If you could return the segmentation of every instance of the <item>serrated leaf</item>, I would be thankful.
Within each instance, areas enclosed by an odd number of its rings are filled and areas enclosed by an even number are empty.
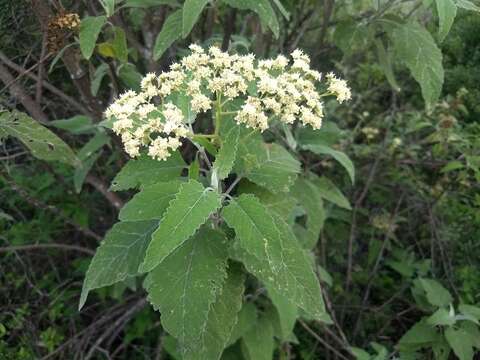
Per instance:
[[[436,342],[438,339],[439,335],[433,326],[431,326],[422,321],[420,321],[411,327],[402,337],[399,341],[398,345],[401,350],[414,350],[418,347],[424,346]]]
[[[189,182],[182,184],[175,198],[170,204],[161,220],[161,225],[157,231],[152,235],[152,240],[147,250],[145,259],[141,267],[141,271],[147,272],[153,269],[186,240],[194,234],[195,232],[221,204],[221,199],[219,194],[211,189],[205,188],[198,182],[194,180],[190,180]]]
[[[74,181],[74,185],[76,193],[80,193],[81,191],[86,177],[96,161],[97,161],[101,154],[100,150],[99,152],[95,153],[85,160],[77,167],[76,166],[73,179]]]
[[[145,187],[138,193],[120,210],[119,219],[123,221],[129,221],[150,220],[155,219],[160,220],[164,214],[170,203],[175,197],[180,188],[181,182],[179,181],[173,181],[169,182],[163,182],[150,185]]]
[[[235,167],[236,172],[243,175],[251,181],[266,188],[272,192],[288,192],[293,184],[300,170],[300,163],[288,151],[278,144],[267,144],[262,141],[260,137],[250,136],[243,133],[239,143],[238,150],[237,161]]]
[[[180,154],[178,152],[174,152],[166,161],[157,161],[145,155],[140,156],[138,159],[132,159],[121,169],[112,182],[110,189],[116,191],[139,187],[140,185],[145,186],[151,185],[158,182],[166,182],[178,178],[186,165]]]
[[[51,161],[59,161],[72,166],[79,166],[79,161],[69,146],[65,142],[52,132],[37,121],[25,114],[17,111],[10,112],[12,113],[5,112],[0,115],[0,129],[3,129],[5,133],[18,139],[30,150],[33,156],[42,160]]]
[[[351,206],[348,200],[336,186],[332,182],[332,181],[327,178],[323,177],[316,177],[316,176],[310,179],[317,186],[322,198],[337,205],[342,208],[349,210],[351,210]]]
[[[111,44],[116,58],[122,62],[127,62],[128,60],[128,49],[125,31],[121,28],[119,27],[115,27],[114,31],[115,33],[114,38]]]
[[[335,44],[346,54],[351,54],[356,50],[360,49],[364,49],[367,43],[368,35],[368,27],[360,21],[349,20],[347,21],[343,21],[336,25],[334,34],[333,39]]]
[[[325,121],[322,125],[321,129],[316,130],[309,127],[300,127],[297,132],[298,136],[297,141],[300,146],[311,145],[317,145],[332,146],[340,140],[342,136],[342,132],[335,123],[331,122]]]
[[[84,58],[88,60],[92,55],[99,35],[102,28],[105,24],[107,20],[107,16],[99,16],[97,17],[87,17],[82,20],[80,26],[79,35],[80,49],[82,54]]]
[[[472,360],[474,355],[473,346],[472,340],[469,335],[465,330],[461,328],[457,329],[453,327],[448,327],[445,331],[445,337],[447,341],[451,347],[456,356],[461,360]]]
[[[263,315],[257,322],[242,338],[242,352],[247,360],[270,360],[273,358],[274,344],[274,337],[273,325],[270,317]]]
[[[230,6],[243,10],[250,10],[256,12],[263,24],[267,25],[277,39],[279,35],[280,28],[276,14],[269,0],[222,0]]]
[[[406,64],[415,80],[420,84],[423,97],[428,107],[431,107],[438,99],[440,95],[444,79],[444,71],[442,63],[442,54],[429,32],[423,27],[417,23],[409,23],[397,26],[391,33],[392,40],[398,58]]]
[[[230,338],[227,344],[228,346],[233,344],[243,336],[247,332],[248,332],[251,327],[254,326],[257,320],[257,311],[255,305],[252,303],[244,303],[237,317],[237,321],[235,325],[232,330]]]
[[[431,279],[419,279],[422,286],[426,293],[426,297],[430,304],[435,305],[433,306],[443,307],[447,306],[452,303],[453,299],[451,295],[438,281]]]
[[[318,240],[325,221],[326,216],[324,208],[321,194],[317,186],[309,180],[305,178],[298,178],[292,189],[291,193],[297,200],[300,206],[302,206],[305,210],[307,215],[305,244],[303,244],[307,249],[311,249],[314,247]]]
[[[297,306],[289,301],[281,294],[271,290],[270,288],[269,292],[269,296],[273,303],[275,307],[276,314],[278,318],[278,328],[275,335],[282,341],[288,341],[291,337],[298,314]],[[274,331],[276,327],[274,323]]]
[[[227,257],[228,255],[225,237],[220,233],[204,227],[198,231],[196,235],[185,242],[175,250],[157,266],[148,276],[147,286],[148,298],[152,305],[161,312],[161,321],[164,328],[179,341],[180,351],[183,356],[197,352],[203,348],[205,331],[208,323],[208,316],[212,305],[220,292],[226,276]]]
[[[240,131],[238,126],[230,129],[223,140],[220,149],[217,154],[213,167],[217,172],[217,176],[218,180],[223,180],[229,175],[232,170],[234,164],[237,151],[239,136]]]
[[[228,276],[219,295],[212,306],[208,315],[208,321],[203,336],[203,348],[193,353],[189,353],[184,356],[184,359],[201,360],[215,360],[219,359],[231,336],[238,319],[237,317],[238,313],[242,307],[242,302],[245,277],[239,265],[230,262],[228,270]]]
[[[327,319],[318,281],[308,258],[300,246],[295,236],[287,224],[277,216],[272,214],[252,195],[244,194],[230,203],[223,211],[223,217],[229,226],[234,229],[238,240],[236,249],[240,259],[249,271],[265,284],[267,288],[280,293],[297,306],[313,317],[323,320]]]
[[[354,166],[352,162],[348,156],[344,153],[333,149],[328,146],[322,145],[306,145],[302,148],[312,151],[316,154],[323,155],[330,155],[342,165],[347,172],[349,176],[352,183],[354,183],[355,173]]]
[[[449,32],[456,16],[457,10],[457,6],[453,0],[436,0],[437,11],[439,18],[439,41],[442,42],[445,38]]]
[[[456,5],[461,8],[472,11],[480,12],[480,7],[468,0],[456,0]]]
[[[427,319],[427,323],[433,326],[450,326],[456,323],[454,314],[451,314],[448,310],[444,308],[440,308],[433,314]]]
[[[152,233],[158,227],[158,221],[144,221],[140,222],[120,222],[114,225],[104,238],[91,262],[87,271],[82,290],[79,307],[81,309],[86,301],[89,291],[112,284],[124,280],[129,276],[133,276],[137,275],[139,266],[143,260],[146,249]]]
[[[238,194],[251,194],[255,195],[266,208],[270,211],[279,214],[282,218],[287,219],[291,218],[292,213],[297,203],[296,199],[290,194],[285,193],[275,194],[271,192],[264,188],[250,182],[245,182],[241,181],[238,191]]]
[[[393,71],[392,58],[392,53],[389,49],[387,50],[384,45],[382,41],[378,39],[374,40],[376,48],[379,63],[384,73],[387,80],[392,88],[397,92],[401,90],[401,89],[397,82]]]
[[[177,10],[169,15],[165,21],[159,34],[157,35],[153,51],[153,56],[154,60],[159,60],[164,53],[173,43],[175,41],[181,37],[182,29],[182,10]]]
[[[95,126],[94,126],[91,118],[87,116],[83,115],[77,115],[68,119],[56,120],[50,121],[49,124],[59,129],[65,130],[73,134],[81,134],[91,132],[95,130]]]
[[[183,6],[182,15],[182,34],[184,38],[190,33],[207,3],[210,1],[208,0],[186,0]]]

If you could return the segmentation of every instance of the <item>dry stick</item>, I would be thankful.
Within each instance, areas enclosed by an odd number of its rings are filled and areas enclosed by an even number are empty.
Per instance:
[[[44,65],[44,61],[40,61],[42,62],[39,62],[38,73],[38,79],[36,89],[36,94],[35,99],[36,103],[40,106],[42,97],[42,87],[44,75],[45,66]],[[40,59],[44,59],[46,57],[47,53],[47,35],[46,31],[43,35],[42,42],[42,46],[41,50]]]
[[[114,193],[108,190],[108,188],[102,180],[95,176],[90,174],[89,173],[86,177],[85,181],[92,186],[99,192],[118,210],[122,208],[124,204],[123,200]]]
[[[52,213],[60,218],[86,236],[94,239],[99,241],[103,238],[91,230],[82,226],[67,216],[62,211],[51,205],[48,205],[33,197],[25,190],[22,188],[11,179],[10,176],[4,173],[4,176],[6,181],[14,191],[18,193],[26,202],[33,206]]]
[[[30,114],[31,116],[35,118],[39,121],[44,123],[47,121],[47,117],[41,108],[25,91],[22,86],[15,81],[15,79],[5,67],[0,63],[0,79],[5,85],[9,90],[12,96],[18,99],[25,108]]]
[[[349,360],[346,356],[342,355],[339,351],[329,344],[316,333],[306,324],[301,320],[299,320],[300,325],[311,335],[319,342],[328,349],[334,353],[340,358],[345,360]]]
[[[453,267],[451,263],[450,257],[447,256],[445,250],[442,245],[442,240],[441,240],[437,230],[437,225],[432,210],[432,206],[428,205],[428,213],[430,221],[431,232],[434,240],[438,243],[442,260],[443,267],[448,281],[451,287],[455,293],[458,298],[459,296],[458,291],[451,276],[453,272]]]
[[[85,107],[73,98],[45,80],[43,80],[42,85],[45,89],[49,90],[51,93],[56,95],[74,107],[81,112],[87,115],[91,115],[87,108]],[[21,66],[16,64],[7,57],[5,55],[1,50],[0,53],[0,60],[7,66],[18,73],[24,74],[33,80],[38,82],[40,80],[34,73],[28,72]]]
[[[361,310],[365,307],[369,297],[373,281],[378,271],[383,254],[385,250],[388,238],[391,233],[393,229],[393,220],[397,215],[404,197],[406,193],[402,193],[390,218],[390,222],[379,252],[375,263],[371,273],[368,280],[367,285],[362,301],[361,306]],[[353,341],[355,339],[358,331],[363,311],[360,310],[357,317],[352,336]]]
[[[143,308],[147,304],[147,300],[144,298],[138,301],[128,310],[120,317],[100,336],[98,338],[85,357],[84,360],[88,360],[91,359],[95,352],[106,337],[111,333],[116,330],[117,327],[123,323],[126,323],[135,313]]]
[[[94,256],[95,252],[94,251],[80,246],[56,243],[49,243],[47,244],[36,244],[26,245],[14,246],[0,247],[0,253],[20,251],[25,251],[51,248],[52,249],[69,250],[81,252]]]

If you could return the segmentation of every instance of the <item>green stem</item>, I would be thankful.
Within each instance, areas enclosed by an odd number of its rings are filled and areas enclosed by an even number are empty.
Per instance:
[[[217,93],[216,107],[215,118],[215,125],[214,134],[217,138],[218,137],[220,129],[221,121],[221,117],[222,113],[221,108],[222,110],[221,98],[221,94],[219,93]]]

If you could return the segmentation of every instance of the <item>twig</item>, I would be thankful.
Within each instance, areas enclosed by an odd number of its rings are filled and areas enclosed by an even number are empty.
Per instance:
[[[38,244],[24,245],[14,246],[0,247],[0,253],[12,252],[17,251],[26,251],[42,249],[50,249],[48,248],[54,249],[69,250],[81,252],[85,253],[92,256],[96,253],[92,250],[80,246],[74,245],[63,244],[55,243],[49,243],[47,244]]]
[[[103,238],[91,230],[82,226],[67,216],[59,209],[51,205],[48,205],[37,199],[33,197],[25,190],[15,183],[8,174],[2,172],[5,180],[15,192],[16,192],[28,203],[33,206],[38,208],[49,212],[57,216],[67,223],[72,226],[78,231],[88,237],[90,237],[98,241],[99,241]]]
[[[114,193],[108,190],[108,188],[102,180],[95,176],[89,173],[86,177],[85,182],[91,185],[92,186],[99,192],[118,210],[120,210],[124,205],[124,204],[123,200]]]
[[[98,338],[85,357],[84,360],[90,360],[99,346],[108,335],[117,329],[122,323],[126,323],[135,313],[143,308],[147,303],[147,299],[143,298],[138,301],[128,310],[120,317],[101,335]]]
[[[342,355],[339,351],[329,344],[316,333],[306,324],[301,320],[299,320],[300,325],[311,335],[319,342],[324,346],[331,351],[337,356],[342,359],[347,360],[349,360],[346,356]]]
[[[12,96],[18,99],[18,100],[25,108],[32,117],[44,123],[47,122],[47,117],[39,105],[27,94],[22,86],[15,81],[15,79],[5,67],[0,62],[0,79],[5,85],[9,90]]]
[[[56,87],[43,79],[42,84],[43,87],[67,102],[78,110],[87,115],[90,115],[90,112],[81,104],[73,98],[68,95]],[[26,72],[26,71],[22,66],[18,65],[9,59],[4,53],[0,51],[0,60],[7,66],[13,70],[18,73],[23,73],[30,78],[38,82],[39,78],[35,74],[30,72]]]

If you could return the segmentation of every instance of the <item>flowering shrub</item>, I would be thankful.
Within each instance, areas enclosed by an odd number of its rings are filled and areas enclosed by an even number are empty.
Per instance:
[[[149,74],[141,81],[141,92],[127,91],[105,111],[114,132],[121,136],[126,152],[133,158],[114,179],[112,189],[121,190],[135,187],[141,190],[119,212],[120,221],[108,233],[90,264],[83,287],[80,306],[84,304],[90,290],[115,283],[132,276],[147,274],[144,284],[151,304],[162,312],[162,326],[177,340],[184,359],[218,359],[231,340],[233,330],[241,311],[245,276],[250,273],[264,285],[274,306],[271,319],[265,320],[265,326],[272,331],[273,324],[278,320],[280,336],[286,338],[290,336],[296,317],[301,314],[325,322],[330,321],[324,306],[319,284],[307,252],[316,241],[320,229],[314,204],[307,214],[309,221],[304,229],[296,220],[293,208],[303,203],[306,194],[304,188],[321,179],[310,174],[301,175],[300,162],[282,146],[264,141],[260,133],[278,126],[287,133],[291,131],[288,127],[298,119],[301,124],[317,129],[321,127],[323,115],[322,97],[335,95],[340,103],[352,96],[346,82],[329,73],[321,89],[315,88],[323,76],[310,68],[308,57],[299,50],[292,53],[292,64],[282,55],[270,60],[257,60],[251,55],[230,55],[212,46],[207,52],[198,46],[191,45],[191,54],[161,75]],[[183,139],[189,139],[198,149],[198,154],[188,168],[188,179],[181,174],[186,165],[179,151]],[[282,203],[271,202],[276,192],[282,193]],[[195,128],[214,128],[210,133],[197,133]],[[306,233],[304,237],[295,235],[295,227]],[[204,113],[206,117],[195,119]]]
[[[264,132],[273,121],[291,124],[298,119],[304,125],[309,125],[316,130],[321,127],[323,115],[323,105],[321,98],[330,95],[335,95],[340,103],[351,98],[350,90],[344,80],[337,79],[333,73],[328,74],[326,91],[320,94],[315,85],[322,80],[320,72],[310,69],[310,58],[299,49],[292,53],[292,65],[285,56],[279,55],[274,59],[255,61],[254,55],[230,55],[213,46],[206,52],[197,45],[190,45],[192,54],[183,58],[182,62],[171,65],[170,70],[157,76],[151,73],[144,77],[141,83],[141,92],[127,91],[106,110],[106,116],[113,119],[113,131],[122,137],[126,152],[133,157],[139,156],[141,147],[148,146],[148,155],[159,160],[165,160],[181,145],[180,138],[193,138],[194,132],[189,123],[184,121],[182,111],[174,102],[180,96],[185,97],[193,113],[200,113],[212,110],[216,118],[215,126],[219,127],[219,122],[224,114],[223,110],[234,102],[238,106],[234,119],[237,123]]]

